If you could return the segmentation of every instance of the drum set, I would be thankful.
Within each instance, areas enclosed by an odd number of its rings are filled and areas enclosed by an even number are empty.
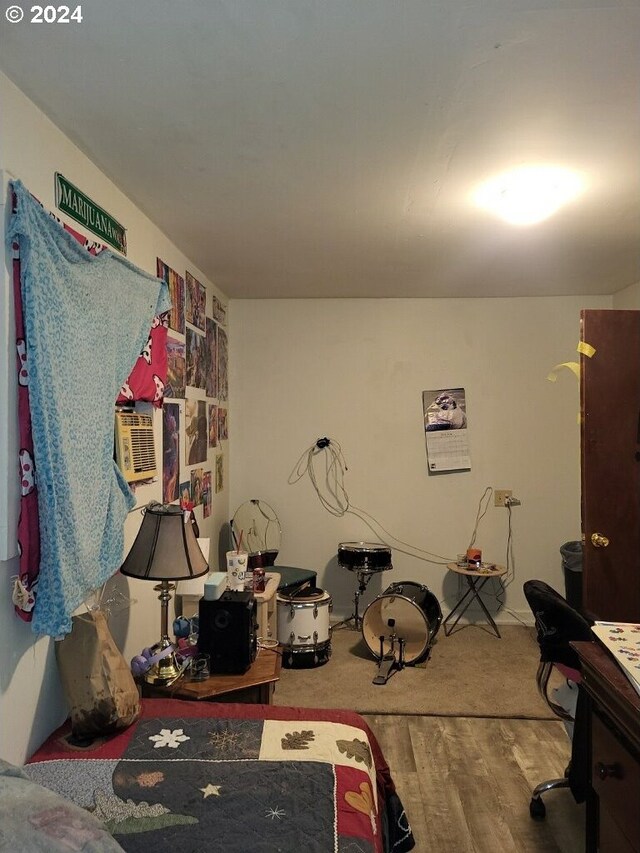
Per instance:
[[[332,597],[325,591],[316,587],[303,588],[289,595],[278,593],[276,599],[278,641],[282,648],[282,662],[285,667],[315,667],[326,663],[331,656],[331,637],[333,629],[352,624],[356,630],[361,630],[364,642],[379,665],[373,684],[385,684],[394,672],[408,666],[414,666],[428,659],[433,642],[442,622],[442,613],[438,600],[425,585],[408,581],[393,583],[371,602],[360,617],[360,599],[373,575],[391,569],[391,549],[383,544],[364,542],[347,542],[339,544],[338,559],[340,566],[354,572],[357,580],[353,615],[331,627],[330,617],[333,607]]]
[[[358,584],[354,597],[354,613],[339,626],[353,622],[355,629],[361,628],[363,638],[370,652],[379,662],[378,675],[373,679],[373,684],[385,684],[394,671],[423,662],[427,658],[442,621],[442,613],[438,600],[425,585],[412,582],[393,583],[367,606],[362,619],[359,614],[360,599],[373,575],[392,568],[391,549],[381,543],[349,542],[339,544],[338,561],[341,566],[356,573]]]

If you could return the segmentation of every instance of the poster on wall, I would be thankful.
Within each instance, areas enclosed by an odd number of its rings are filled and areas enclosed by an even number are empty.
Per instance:
[[[199,464],[206,461],[208,449],[208,437],[206,404],[205,400],[186,399],[185,404],[185,459],[187,465]]]
[[[204,390],[206,385],[206,357],[205,336],[188,327],[186,330],[186,385],[198,388]]]
[[[172,307],[169,316],[169,327],[183,335],[185,331],[184,300],[184,279],[175,271],[169,267],[159,258],[157,258],[157,277],[165,281],[168,285],[171,298]]]
[[[226,332],[223,328],[219,327],[217,336],[218,340],[218,400],[228,400],[228,340]]]
[[[163,470],[162,474],[163,490],[163,503],[171,503],[179,498],[179,476],[180,472],[179,455],[180,423],[180,407],[178,403],[165,403],[163,407],[163,417],[162,421],[163,433]]]
[[[471,466],[469,450],[465,388],[450,388],[424,391],[422,396],[428,465],[429,472],[435,473],[470,470]]]
[[[228,427],[227,410],[219,407],[217,412],[218,416],[218,440],[228,440]]]
[[[217,494],[224,490],[224,475],[223,460],[224,458],[222,454],[217,454],[215,462],[215,493]]]
[[[185,398],[186,360],[186,347],[185,343],[169,336],[166,341],[167,361],[167,382],[165,388],[165,397],[174,398]]]
[[[206,394],[210,397],[217,397],[218,389],[217,348],[217,325],[207,316],[206,321],[205,350],[205,374]]]
[[[218,427],[217,406],[213,404],[209,404],[208,409],[208,420],[209,424],[208,443],[208,448],[213,448],[217,447],[218,441]]]
[[[214,320],[219,324],[226,325],[226,310],[224,306],[214,294],[212,297],[212,315]]]
[[[211,515],[212,503],[212,480],[211,471],[203,471],[202,488],[202,494],[203,516],[205,519]]]
[[[191,274],[187,270],[186,275],[186,286],[185,309],[186,321],[191,324],[204,331],[205,327],[205,317],[206,291],[204,286]]]
[[[180,484],[180,500],[181,504],[187,505],[191,504],[191,484],[190,480],[184,482]]]
[[[202,491],[203,471],[202,467],[191,471],[191,500],[194,506],[200,505],[202,502]]]

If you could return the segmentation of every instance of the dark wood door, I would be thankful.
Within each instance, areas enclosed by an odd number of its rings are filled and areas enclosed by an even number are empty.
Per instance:
[[[593,357],[581,356],[581,413],[582,532],[584,540],[583,586],[583,609],[596,619],[640,623],[640,311],[584,310],[581,314],[581,340],[596,348]]]

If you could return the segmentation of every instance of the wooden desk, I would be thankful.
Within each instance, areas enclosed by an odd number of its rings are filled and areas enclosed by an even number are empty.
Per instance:
[[[491,564],[492,568],[471,569],[467,567],[460,566],[456,563],[448,563],[447,567],[449,571],[465,577],[468,587],[464,594],[444,620],[443,625],[445,636],[450,636],[460,619],[474,600],[478,602],[497,637],[501,638],[499,630],[480,595],[481,590],[489,579],[502,577],[507,571],[505,567]],[[457,617],[452,625],[448,625],[449,621],[458,610]]]
[[[589,722],[587,729],[589,764],[589,789],[587,800],[586,853],[640,853],[640,697],[613,658],[598,641],[571,643],[580,658],[582,677],[581,689],[587,693]]]
[[[281,656],[276,650],[260,649],[256,659],[246,673],[239,675],[212,675],[203,681],[190,681],[183,677],[173,685],[166,687],[148,684],[142,679],[138,681],[143,698],[169,697],[197,701],[216,701],[267,704],[271,704],[276,681],[280,678]]]

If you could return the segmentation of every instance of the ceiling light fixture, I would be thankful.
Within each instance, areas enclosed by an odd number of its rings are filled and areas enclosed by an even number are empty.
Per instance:
[[[490,179],[479,187],[474,196],[475,203],[513,225],[525,226],[535,224],[548,218],[558,211],[561,207],[576,197],[583,190],[583,181],[576,173],[562,167],[529,165],[523,166]]]

